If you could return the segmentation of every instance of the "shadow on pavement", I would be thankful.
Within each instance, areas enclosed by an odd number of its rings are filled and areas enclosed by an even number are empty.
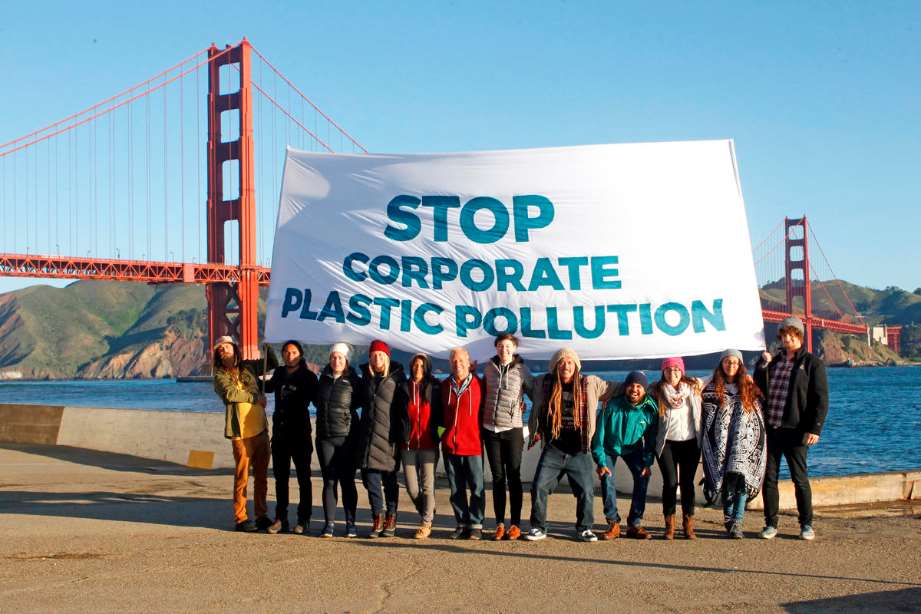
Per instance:
[[[794,613],[834,612],[879,612],[883,611],[900,612],[916,612],[921,611],[921,588],[909,588],[907,589],[850,595],[839,597],[789,603],[780,605],[787,611]]]
[[[67,446],[54,445],[22,444],[2,443],[0,448],[56,459],[66,462],[95,467],[116,471],[123,471],[159,475],[203,476],[226,474],[232,470],[226,469],[216,469],[206,470],[192,468],[158,459],[148,459],[124,454],[92,450]]]

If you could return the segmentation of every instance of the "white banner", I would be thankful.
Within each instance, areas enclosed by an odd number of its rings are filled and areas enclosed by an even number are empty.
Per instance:
[[[294,338],[307,343],[348,342],[362,344],[379,337],[398,349],[444,357],[455,346],[466,346],[476,359],[492,355],[494,335],[510,331],[520,338],[520,353],[529,358],[547,358],[560,347],[572,346],[583,359],[639,358],[702,354],[730,348],[753,350],[764,348],[762,317],[745,212],[732,141],[713,141],[607,145],[423,155],[364,155],[318,154],[289,149],[285,165],[266,319],[266,339],[272,343]]]

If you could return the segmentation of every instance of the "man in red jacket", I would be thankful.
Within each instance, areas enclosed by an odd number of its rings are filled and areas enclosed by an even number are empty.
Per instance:
[[[445,430],[442,436],[443,458],[450,490],[450,501],[456,518],[457,526],[450,538],[481,539],[485,505],[485,495],[480,431],[481,427],[482,383],[476,375],[472,373],[469,354],[464,348],[455,348],[450,354],[451,376],[440,384],[443,409],[442,425]],[[468,487],[470,491],[469,503],[467,491]]]

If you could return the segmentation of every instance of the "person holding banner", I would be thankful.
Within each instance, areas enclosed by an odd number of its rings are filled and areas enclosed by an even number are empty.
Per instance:
[[[705,477],[709,489],[722,495],[724,510],[724,525],[729,538],[743,539],[742,526],[746,502],[758,494],[765,474],[767,437],[761,407],[762,393],[745,369],[741,352],[727,349],[722,355],[711,380],[703,390],[703,432],[702,443]]]
[[[341,488],[346,524],[346,537],[357,537],[356,523],[357,491],[355,484],[359,422],[357,410],[361,403],[360,381],[356,372],[349,364],[350,347],[344,343],[336,343],[330,347],[329,361],[320,374],[315,404],[317,411],[316,427],[317,425],[316,448],[323,478],[323,503],[325,524],[320,537],[329,538],[334,536],[336,510],[338,495],[337,487]]]
[[[300,343],[290,339],[282,345],[282,356],[285,364],[276,368],[265,386],[266,392],[275,394],[275,410],[272,418],[273,428],[271,447],[276,496],[276,507],[275,522],[267,529],[269,533],[287,532],[289,528],[288,515],[290,466],[293,459],[299,490],[299,500],[297,508],[297,522],[294,528],[294,534],[302,534],[309,531],[312,508],[311,457],[313,452],[312,429],[308,405],[315,399],[318,380],[315,374],[307,368]]]
[[[268,528],[272,523],[267,514],[267,472],[269,461],[269,446],[268,425],[265,411],[266,399],[259,391],[254,374],[242,364],[242,357],[239,347],[230,336],[223,336],[218,339],[214,347],[213,361],[214,375],[214,389],[225,405],[225,437],[231,440],[235,464],[233,503],[236,531],[253,532]],[[247,518],[246,493],[251,463],[253,468],[255,523]]]
[[[445,429],[442,438],[444,464],[450,491],[450,499],[457,525],[450,539],[463,538],[477,540],[482,539],[482,526],[485,508],[485,496],[481,438],[482,382],[472,371],[469,353],[463,348],[454,348],[450,353],[451,375],[441,383],[440,390],[443,409],[442,425]],[[468,502],[468,488],[470,493]]]
[[[442,420],[442,410],[439,380],[432,375],[432,362],[426,354],[417,354],[410,360],[410,378],[401,385],[407,402],[401,404],[402,460],[404,468],[407,491],[421,517],[421,522],[414,536],[416,540],[430,537],[435,509],[435,469],[438,459],[438,425]]]
[[[676,494],[680,482],[683,519],[682,525],[685,539],[696,539],[694,527],[695,497],[695,477],[700,458],[701,418],[701,381],[687,376],[682,358],[673,356],[662,361],[661,378],[653,387],[653,396],[658,406],[659,424],[657,431],[655,450],[663,480],[662,501],[665,526],[664,539],[673,541],[675,533]]]
[[[651,467],[654,461],[658,422],[658,410],[655,400],[647,393],[648,379],[642,371],[632,371],[624,380],[623,394],[609,400],[598,415],[598,425],[592,440],[592,455],[597,465],[597,473],[600,478],[604,504],[604,513],[609,526],[603,538],[610,540],[620,537],[620,517],[618,513],[615,480],[615,462],[620,457],[625,463],[633,476],[633,489],[630,509],[627,520],[627,537],[638,539],[650,539],[651,535],[642,525]]]
[[[368,493],[372,514],[372,524],[368,538],[395,536],[399,488],[397,478],[399,447],[401,437],[399,433],[401,408],[406,402],[403,392],[404,374],[402,365],[391,361],[389,346],[383,341],[373,340],[369,349],[369,362],[361,366],[361,395],[363,409],[359,425],[361,472],[363,483]]]
[[[497,336],[495,341],[496,355],[484,366],[485,402],[483,417],[483,430],[484,444],[492,475],[493,504],[496,522],[495,540],[507,539],[514,540],[520,538],[521,512],[523,495],[520,471],[524,439],[522,415],[523,411],[523,396],[526,392],[533,400],[533,377],[521,357],[516,354],[518,339],[510,333]],[[505,526],[506,492],[507,483],[510,503],[510,525],[507,532]]]
[[[590,443],[595,431],[598,400],[606,400],[616,393],[620,386],[591,375],[585,377],[581,372],[581,361],[574,350],[565,347],[554,354],[549,364],[550,372],[535,380],[533,404],[529,421],[530,447],[540,440],[544,444],[532,484],[531,528],[524,538],[529,541],[543,540],[547,534],[546,518],[548,498],[562,476],[566,475],[577,502],[576,533],[580,541],[593,542],[598,540],[592,529],[594,519],[593,512],[594,484]]]

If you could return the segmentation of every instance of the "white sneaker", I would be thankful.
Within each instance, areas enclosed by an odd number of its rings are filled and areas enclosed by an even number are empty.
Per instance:
[[[778,532],[777,528],[772,526],[765,526],[759,535],[761,539],[769,540],[774,538],[777,536]]]
[[[810,541],[815,539],[816,535],[814,530],[811,525],[803,525],[801,528],[800,539]]]
[[[537,541],[545,539],[547,535],[545,530],[538,528],[531,528],[528,533],[523,538],[528,541]]]
[[[585,542],[594,542],[599,541],[597,537],[589,528],[579,533],[579,537],[580,541]]]

